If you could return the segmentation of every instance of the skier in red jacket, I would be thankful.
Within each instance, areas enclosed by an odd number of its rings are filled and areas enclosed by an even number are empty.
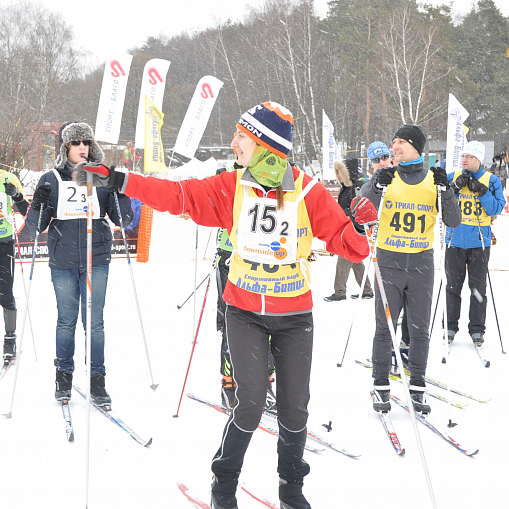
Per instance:
[[[98,185],[108,185],[158,210],[178,214],[188,213],[196,223],[205,226],[226,228],[235,249],[223,298],[227,305],[226,317],[228,341],[236,386],[236,405],[225,428],[220,446],[213,460],[212,508],[223,509],[237,508],[235,494],[243,460],[253,432],[258,426],[265,403],[267,384],[267,356],[269,347],[275,359],[277,376],[276,393],[279,427],[278,455],[279,491],[281,507],[307,509],[311,507],[302,493],[303,479],[309,472],[309,466],[303,459],[306,429],[313,336],[311,281],[307,259],[314,236],[326,242],[327,250],[357,263],[368,256],[368,245],[361,225],[377,220],[375,207],[365,198],[356,198],[352,203],[356,226],[322,185],[288,163],[287,158],[292,146],[293,117],[287,109],[275,102],[266,102],[252,108],[242,115],[237,125],[237,134],[232,142],[240,169],[201,180],[170,181],[112,171],[103,165],[85,164],[74,174],[78,182],[86,181],[86,172],[93,172]]]

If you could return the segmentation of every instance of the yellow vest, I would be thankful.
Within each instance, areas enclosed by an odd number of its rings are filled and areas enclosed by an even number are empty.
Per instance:
[[[380,215],[377,246],[388,251],[408,253],[418,253],[432,248],[434,239],[434,229],[437,213],[436,207],[437,191],[434,184],[432,171],[429,171],[422,182],[416,185],[408,185],[401,178],[397,172],[390,186],[387,187],[383,209]]]
[[[462,215],[462,219],[461,223],[467,225],[474,225],[489,226],[491,223],[491,218],[487,214],[480,202],[478,192],[472,193],[466,185],[460,190],[458,201]],[[489,188],[490,177],[490,173],[486,172],[477,180]],[[454,177],[454,181],[463,172],[461,171],[456,171]]]
[[[254,293],[268,295],[275,297],[293,297],[301,295],[310,290],[310,283],[309,266],[307,259],[311,251],[313,235],[305,201],[299,198],[303,191],[303,185],[304,173],[301,173],[295,182],[295,191],[284,193],[284,202],[298,202],[297,209],[297,227],[294,233],[297,237],[297,262],[289,264],[266,264],[259,262],[255,262],[244,259],[237,253],[238,247],[238,228],[245,192],[245,186],[240,184],[244,169],[238,169],[237,174],[237,183],[233,209],[233,225],[230,235],[230,241],[235,249],[231,261],[228,279],[236,286]],[[257,198],[253,188],[248,186],[249,190],[249,197]],[[278,211],[275,211],[275,219],[277,224]],[[278,203],[273,199],[274,204]]]

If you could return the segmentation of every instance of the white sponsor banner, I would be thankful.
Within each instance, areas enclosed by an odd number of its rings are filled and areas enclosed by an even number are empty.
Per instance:
[[[95,130],[95,134],[96,140],[114,144],[118,143],[126,91],[129,74],[133,56],[129,54],[122,54],[106,61],[103,77],[101,92],[97,114]]]
[[[334,169],[334,160],[338,159],[338,148],[334,136],[334,129],[332,123],[326,114],[324,110],[322,110],[323,114],[322,127],[322,180],[336,180]]]
[[[454,171],[462,170],[461,155],[463,149],[467,143],[463,122],[468,118],[469,114],[466,110],[455,97],[455,96],[449,93],[447,132],[446,161],[446,170],[448,174]]]
[[[136,128],[135,141],[135,148],[145,149],[145,95],[149,98],[158,110],[162,111],[162,105],[166,81],[166,76],[171,62],[163,59],[152,59],[146,63],[143,73]]]
[[[176,140],[174,151],[188,158],[193,158],[200,142],[219,92],[224,83],[213,76],[204,76],[198,83]]]

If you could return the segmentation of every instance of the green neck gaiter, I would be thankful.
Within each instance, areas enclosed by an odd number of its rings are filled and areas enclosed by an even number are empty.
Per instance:
[[[277,188],[281,185],[287,166],[287,161],[281,157],[276,155],[258,144],[255,149],[248,165],[248,169],[255,179],[259,184],[273,188]]]

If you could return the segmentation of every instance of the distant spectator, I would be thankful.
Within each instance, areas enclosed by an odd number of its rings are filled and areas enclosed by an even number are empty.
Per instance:
[[[138,160],[142,158],[141,157],[137,155],[134,147],[132,142],[128,142],[126,147],[124,151],[124,162],[128,170],[132,172],[134,164],[134,160]]]

